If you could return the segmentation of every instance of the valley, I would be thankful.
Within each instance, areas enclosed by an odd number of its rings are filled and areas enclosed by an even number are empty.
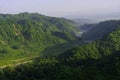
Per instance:
[[[24,12],[26,13],[22,13],[14,15],[6,14],[7,15],[1,14],[0,15],[0,69],[0,80],[119,80],[120,68],[120,20],[110,20],[92,24],[85,24],[81,27],[77,25],[74,21],[68,20],[63,18],[59,18],[51,17],[35,13],[28,13]],[[80,34],[79,38],[77,35],[79,35]],[[84,32],[81,34],[79,33]]]

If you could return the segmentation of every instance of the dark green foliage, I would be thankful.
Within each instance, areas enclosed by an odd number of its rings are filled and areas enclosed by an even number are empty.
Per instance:
[[[115,52],[120,50],[120,27],[118,26],[117,28],[107,35],[107,36],[100,40],[93,42],[92,42],[88,44],[86,44],[77,48],[76,48],[74,53],[73,58],[78,59],[84,59],[89,58],[96,59],[106,56],[110,55],[114,53],[115,53]]]
[[[53,46],[51,46],[47,48],[42,52],[43,54],[42,53],[43,57],[50,57],[57,56],[61,56],[63,55],[59,55],[65,52],[67,53],[66,50],[70,50],[71,52],[71,48],[73,48],[79,45],[83,45],[85,43],[83,42],[79,39],[75,39],[77,40],[69,41],[66,43],[60,44]],[[70,54],[68,53],[68,55],[72,55]]]
[[[1,51],[0,49],[0,53],[6,54],[7,52],[8,54],[8,50],[6,49],[2,49]]]
[[[95,60],[95,59],[77,60],[67,60],[67,58],[62,59],[62,60],[59,58],[51,58],[39,59],[34,62],[35,63],[30,63],[22,65],[17,66],[16,68],[12,68],[8,67],[0,70],[0,79],[3,80],[14,80],[12,79],[19,80],[102,80],[118,80],[120,79],[119,74],[120,76],[120,58],[119,51],[117,54],[117,52],[113,55],[112,55]]]
[[[83,34],[82,38],[85,40],[91,40],[89,41],[98,40],[104,37],[110,33],[110,32],[114,30],[119,26],[120,26],[120,21],[111,20],[109,21],[101,22],[98,24],[97,24],[91,29],[87,32]]]
[[[20,48],[19,45],[13,45],[12,48],[15,49],[19,49]]]

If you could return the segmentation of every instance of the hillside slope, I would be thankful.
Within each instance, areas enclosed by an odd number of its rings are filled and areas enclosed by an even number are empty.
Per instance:
[[[0,14],[0,50],[0,55],[1,61],[0,59],[1,64],[7,62],[12,59],[12,60],[27,57],[32,57],[37,55],[41,56],[41,54],[44,50],[45,48],[61,44],[74,40],[76,38],[73,32],[73,31],[75,27],[73,26],[71,21],[65,19],[59,18],[50,17],[42,15],[35,13],[23,13],[19,14],[12,15],[8,14]]]
[[[82,35],[82,39],[84,40],[88,40],[92,41],[101,39],[107,35],[112,31],[115,30],[119,25],[120,27],[120,21],[118,20],[119,21],[114,20],[110,20],[108,21],[100,22],[100,23],[95,25],[94,28],[93,28],[87,32]]]
[[[118,27],[103,38],[100,40],[81,46],[71,49],[60,55],[58,56],[60,57],[44,58],[38,58],[32,63],[31,63],[20,65],[14,68],[7,67],[3,69],[0,70],[0,79],[3,80],[11,80],[16,79],[21,80],[40,80],[38,79],[45,80],[120,80],[120,40],[120,26]]]

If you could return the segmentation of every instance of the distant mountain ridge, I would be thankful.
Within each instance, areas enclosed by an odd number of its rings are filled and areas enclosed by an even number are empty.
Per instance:
[[[80,26],[86,24],[94,24],[100,22],[100,21],[89,19],[85,19],[80,18],[76,19],[72,19],[76,24]]]
[[[111,20],[102,22],[99,23],[91,26],[94,28],[92,28],[82,35],[82,39],[87,40],[92,40],[90,41],[97,40],[101,39],[107,35],[111,32],[117,29],[118,26],[120,26],[120,21],[118,20]],[[89,28],[89,25],[88,26]],[[84,27],[83,28],[84,30]]]

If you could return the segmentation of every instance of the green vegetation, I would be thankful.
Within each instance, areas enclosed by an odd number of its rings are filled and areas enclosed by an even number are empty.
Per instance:
[[[117,21],[113,20],[109,20],[109,21],[100,22],[99,24],[89,25],[90,26],[89,27],[87,27],[88,25],[86,25],[82,28],[85,28],[86,27],[89,29],[90,28],[91,25],[93,28],[92,27],[89,31],[88,29],[88,32],[84,33],[82,37],[83,40],[91,40],[89,41],[97,40],[101,39],[107,35],[112,31],[115,30],[119,25],[120,27],[120,21],[119,20]]]
[[[54,57],[45,57],[47,58],[39,57],[32,61],[34,62],[19,65],[15,67],[8,67],[1,69],[0,70],[0,80],[120,80],[120,40],[120,27],[118,26],[107,35],[102,38],[102,39],[91,43],[85,44],[81,46],[70,49],[66,51],[58,56]]]
[[[76,39],[76,38],[73,32],[74,32],[75,27],[73,25],[72,21],[66,20],[66,19],[50,17],[42,15],[35,13],[22,13],[20,14],[13,15],[5,14],[7,15],[1,14],[0,15],[0,51],[0,66],[7,64],[14,63],[13,61],[17,59],[23,59],[23,61],[25,57],[29,57],[42,56],[43,51],[47,48],[50,47],[62,44],[65,44],[71,42]]]
[[[102,27],[104,27],[103,32],[100,33],[101,35],[102,33],[102,36],[98,36],[96,39],[101,39],[87,44],[82,44],[83,45],[81,46],[76,46],[81,44],[80,42],[78,44],[79,38],[77,41],[75,38],[70,29],[72,28],[65,27],[65,29],[59,26],[54,26],[54,29],[50,29],[53,26],[50,26],[46,28],[45,27],[45,31],[39,33],[41,34],[35,34],[38,32],[35,30],[39,30],[38,26],[36,27],[37,26],[32,27],[33,32],[28,30],[31,28],[26,28],[27,32],[23,32],[21,35],[21,31],[26,27],[20,29],[20,36],[17,40],[11,37],[14,31],[10,31],[12,32],[8,34],[5,33],[7,37],[2,37],[1,35],[1,45],[0,50],[1,56],[0,54],[1,61],[3,58],[3,63],[5,58],[8,61],[13,58],[17,60],[17,58],[19,63],[21,58],[21,57],[25,59],[27,59],[24,57],[28,57],[27,61],[30,63],[16,65],[0,69],[0,80],[120,80],[120,28],[120,24],[119,26],[120,21],[106,21],[99,24]],[[34,56],[37,55],[39,51],[43,52],[42,56],[40,56],[36,58],[31,62],[29,62],[29,61],[31,57],[26,56],[26,54]],[[50,24],[53,23],[57,25],[56,21],[59,19],[53,18],[56,20],[51,21]],[[26,13],[18,15],[26,15]],[[96,32],[96,36],[99,32],[100,31]],[[48,16],[45,21],[48,20]],[[50,30],[46,31],[48,28]],[[2,35],[5,32],[3,31]],[[24,25],[27,23],[26,21]],[[31,24],[32,26],[31,22],[28,24]],[[106,29],[108,30],[106,33]],[[10,40],[9,36],[11,36]],[[95,40],[95,38],[91,39]],[[42,29],[42,27],[39,28]],[[33,28],[38,28],[36,29]]]
[[[115,27],[117,28],[111,32],[105,37],[100,40],[87,44],[83,46],[81,46],[77,48],[76,49],[75,54],[73,56],[78,59],[83,59],[90,58],[95,59],[102,58],[102,57],[110,55],[114,53],[119,52],[120,48],[120,26],[117,26],[119,27]]]

